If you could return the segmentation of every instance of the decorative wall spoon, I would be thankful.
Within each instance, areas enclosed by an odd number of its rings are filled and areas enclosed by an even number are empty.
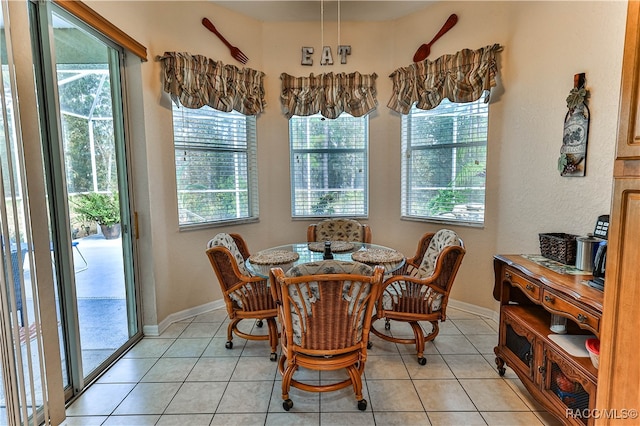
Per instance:
[[[448,31],[457,23],[458,19],[457,14],[451,14],[443,26],[440,30],[429,43],[421,45],[418,49],[414,55],[413,60],[415,62],[419,62],[427,58],[430,53],[430,49],[432,44]]]

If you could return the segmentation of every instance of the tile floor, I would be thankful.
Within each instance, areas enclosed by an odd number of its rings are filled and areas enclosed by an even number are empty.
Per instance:
[[[447,321],[442,324],[439,336],[427,346],[427,364],[421,367],[416,360],[414,347],[387,342],[372,335],[373,348],[369,349],[363,384],[368,406],[365,412],[359,411],[351,388],[323,394],[305,392],[292,388],[290,394],[295,406],[287,413],[282,407],[280,378],[276,363],[270,361],[267,341],[248,341],[234,336],[234,349],[225,349],[227,317],[225,310],[216,310],[173,324],[160,337],[146,337],[136,345],[68,408],[65,426],[118,425],[348,425],[553,425],[560,424],[531,398],[513,372],[508,369],[503,378],[498,375],[494,366],[493,348],[497,341],[497,325],[495,321],[450,308]],[[322,381],[329,373],[302,371],[295,376]],[[391,332],[399,334],[410,332],[410,328],[393,322]],[[383,321],[377,321],[377,329],[384,330]],[[249,328],[255,325],[249,321],[244,321]],[[259,331],[266,333],[266,325]]]

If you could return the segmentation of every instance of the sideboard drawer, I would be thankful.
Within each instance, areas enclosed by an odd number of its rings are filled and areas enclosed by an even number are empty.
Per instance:
[[[584,310],[572,303],[546,290],[543,289],[542,304],[550,310],[565,314],[571,318],[583,328],[586,328],[591,330],[597,334],[599,334],[599,327],[600,317]]]
[[[510,285],[520,288],[523,292],[528,297],[534,301],[540,301],[540,295],[541,291],[539,285],[530,281],[516,273],[512,268],[506,268],[504,272],[504,278],[512,284]]]

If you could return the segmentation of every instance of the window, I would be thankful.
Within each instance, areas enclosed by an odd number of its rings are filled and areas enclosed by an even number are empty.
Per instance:
[[[235,112],[221,112],[206,106],[199,109],[190,109],[173,105],[173,119],[179,223],[181,227],[205,224],[235,222],[257,218],[258,211],[256,166],[256,116],[248,116]]]
[[[402,147],[403,151],[402,168],[402,217],[407,218],[473,224],[484,224],[488,110],[488,105],[482,99],[469,103],[453,103],[445,99],[438,107],[431,110],[421,110],[413,107],[408,115],[402,117]]]
[[[355,117],[343,112],[337,119],[325,119],[320,114],[309,116],[293,116],[290,121],[291,185],[292,195],[292,217],[337,217],[341,216],[364,217],[368,216],[368,116]]]

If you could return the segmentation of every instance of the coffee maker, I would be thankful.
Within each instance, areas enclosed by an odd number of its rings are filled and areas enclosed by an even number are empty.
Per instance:
[[[607,246],[607,240],[609,224],[609,215],[603,215],[598,218],[594,235],[603,239],[599,245],[595,255],[593,273],[593,279],[588,281],[589,286],[596,288],[603,291],[604,289],[605,273]]]

